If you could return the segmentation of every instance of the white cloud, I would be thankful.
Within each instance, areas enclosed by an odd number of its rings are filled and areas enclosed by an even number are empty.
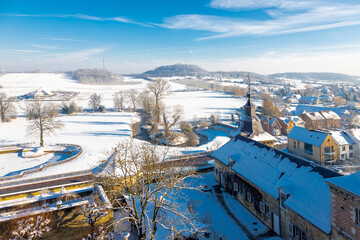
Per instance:
[[[74,62],[85,61],[90,59],[101,53],[102,53],[108,50],[108,48],[104,47],[100,47],[98,48],[91,48],[82,50],[66,52],[62,53],[52,53],[39,56],[38,57],[40,62],[53,63],[57,62],[59,63],[70,62]]]
[[[138,22],[130,20],[130,19],[123,17],[115,17],[109,18],[94,16],[78,13],[80,14],[16,14],[0,13],[0,16],[15,17],[25,17],[46,18],[70,18],[86,20],[97,21],[113,21],[117,22],[126,23],[143,26],[146,27],[153,27],[151,24]]]
[[[360,25],[360,4],[355,5],[340,4],[336,5],[327,5],[319,6],[300,12],[289,14],[285,13],[280,10],[273,10],[268,12],[274,19],[266,20],[252,20],[240,18],[232,18],[216,16],[191,14],[193,15],[179,15],[165,18],[163,23],[157,25],[165,28],[174,29],[188,29],[208,32],[213,33],[209,36],[200,38],[196,40],[201,40],[217,38],[253,35],[276,35],[293,33],[298,32],[308,32],[350,26]],[[280,11],[281,14],[276,14],[276,11]]]
[[[210,4],[210,6],[214,8],[227,9],[251,9],[270,8],[272,7],[286,9],[293,9],[291,10],[300,9],[307,9],[313,6],[317,3],[316,2],[315,0],[311,1],[303,0],[212,0]]]

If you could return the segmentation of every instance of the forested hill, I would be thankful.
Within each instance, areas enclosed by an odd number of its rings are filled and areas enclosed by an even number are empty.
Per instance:
[[[120,75],[114,73],[110,71],[99,69],[80,69],[73,71],[67,73],[73,75],[75,79],[84,84],[122,84],[124,80],[124,78]]]
[[[307,72],[303,73],[297,72],[290,72],[271,74],[268,75],[242,71],[231,71],[227,72],[223,71],[210,72],[199,67],[195,65],[185,64],[177,64],[173,65],[161,66],[149,71],[143,73],[137,76],[154,78],[158,77],[189,76],[194,76],[205,77],[205,76],[217,78],[245,78],[247,74],[251,75],[252,79],[256,80],[269,81],[275,80],[281,78],[295,79],[309,81],[326,81],[333,82],[331,81],[351,82],[360,80],[360,76],[355,76],[344,74],[339,73],[317,72]]]
[[[143,75],[147,77],[162,77],[183,76],[210,76],[211,74],[207,71],[195,65],[183,64],[177,64],[173,65],[161,66],[153,70],[145,72],[141,75]]]

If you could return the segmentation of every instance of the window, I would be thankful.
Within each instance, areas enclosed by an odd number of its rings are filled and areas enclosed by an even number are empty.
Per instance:
[[[311,155],[313,154],[313,145],[306,143],[304,143],[305,154],[306,153],[307,153]]]
[[[296,141],[294,141],[294,149],[296,149]]]
[[[239,190],[238,185],[237,181],[236,183],[235,181],[233,184],[233,189],[234,191],[238,191]]]
[[[353,153],[349,153],[349,157],[352,158],[353,157]]]
[[[360,209],[355,209],[356,217],[355,222],[358,224],[360,224]]]
[[[280,193],[280,205],[282,209],[286,210],[286,206],[284,202],[287,200],[287,197],[285,193],[281,192]]]
[[[260,211],[263,213],[265,213],[265,204],[262,202],[260,202]]]
[[[251,204],[252,200],[252,196],[250,192],[247,192],[247,199]]]
[[[345,154],[341,154],[341,159],[345,160],[346,159],[346,155]]]
[[[303,231],[298,227],[289,222],[288,225],[288,232],[292,237],[293,235],[294,239],[302,240],[306,240],[306,236],[304,231]]]
[[[325,147],[324,150],[325,153],[330,153],[330,147]]]
[[[349,145],[349,150],[353,150],[353,145]]]
[[[289,221],[288,226],[288,231],[291,236],[293,236],[294,235],[293,230],[293,223],[292,225]]]
[[[260,202],[260,210],[261,212],[266,214],[269,215],[270,215],[270,209],[268,204],[264,202]]]
[[[334,152],[334,146],[331,146],[331,152]]]
[[[345,146],[343,146],[342,149],[344,152],[346,150]]]

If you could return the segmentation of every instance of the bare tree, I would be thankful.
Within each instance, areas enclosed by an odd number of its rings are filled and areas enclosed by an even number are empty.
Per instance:
[[[154,109],[154,97],[150,96],[150,92],[148,90],[144,90],[140,95],[139,97],[140,99],[140,103],[144,113],[148,115],[151,115],[153,113]]]
[[[6,116],[7,114],[16,115],[16,112],[15,107],[12,102],[7,96],[5,93],[0,93],[0,120],[3,122],[7,121],[6,120]]]
[[[60,121],[56,120],[58,115],[58,111],[55,105],[50,103],[45,103],[42,101],[35,100],[37,101],[28,102],[26,106],[26,116],[29,121],[27,128],[28,134],[34,134],[39,135],[40,139],[40,146],[43,147],[44,145],[44,135],[51,133],[55,133],[55,129],[59,129],[64,125]]]
[[[94,202],[92,202],[87,205],[84,205],[81,210],[80,213],[80,214],[84,216],[84,219],[82,223],[85,223],[89,225],[90,227],[90,235],[93,236],[95,232],[95,224],[100,221],[100,219],[107,215],[108,214],[106,210],[104,208],[97,206],[98,205]]]
[[[164,111],[163,116],[164,126],[166,139],[167,138],[170,136],[170,129],[178,123],[184,113],[183,107],[181,105],[177,105],[173,107],[172,111],[167,111],[169,112]],[[168,115],[172,116],[169,118],[166,116]]]
[[[264,118],[264,116],[275,117],[281,117],[281,112],[278,107],[274,105],[272,101],[266,100],[264,100],[263,103],[263,105],[261,109],[261,114]]]
[[[40,239],[44,233],[48,232],[52,229],[49,226],[51,222],[50,218],[45,218],[45,215],[39,215],[35,217],[28,217],[17,221],[16,227],[13,230],[11,234],[12,234],[13,238],[10,238],[10,240],[26,240],[31,239],[33,240]]]
[[[157,79],[156,81],[149,84],[148,87],[150,92],[154,94],[155,100],[155,107],[154,112],[156,124],[160,122],[161,109],[161,105],[160,103],[163,98],[167,95],[169,90],[170,90],[170,84],[166,81],[162,79]]]
[[[199,144],[200,142],[199,143],[199,138],[197,134],[195,132],[191,132],[186,136],[188,137],[187,144],[190,146],[195,146]]]
[[[62,102],[61,106],[60,107],[63,112],[64,113],[70,115],[77,112],[82,112],[82,108],[79,106],[73,101],[69,102]]]
[[[93,111],[94,112],[99,111],[101,104],[101,95],[96,94],[98,93],[94,93],[90,95],[89,106]]]
[[[195,188],[187,178],[195,176],[194,172],[184,171],[186,160],[175,165],[164,161],[168,153],[168,149],[159,149],[156,145],[142,144],[136,144],[130,141],[119,143],[115,152],[114,163],[114,170],[107,173],[102,181],[102,185],[109,190],[107,193],[114,206],[124,213],[124,217],[116,221],[115,225],[120,225],[128,220],[136,227],[138,234],[138,239],[154,239],[158,228],[161,227],[167,230],[192,232],[198,230],[194,217],[189,211],[180,210],[178,203],[181,202],[179,190]]]
[[[131,89],[127,91],[127,96],[129,100],[129,101],[131,104],[134,112],[136,112],[137,108],[138,99],[139,95],[138,91],[135,90],[135,89]]]
[[[114,109],[118,111],[122,111],[124,110],[125,98],[125,93],[121,91],[114,93],[113,104],[114,102]]]

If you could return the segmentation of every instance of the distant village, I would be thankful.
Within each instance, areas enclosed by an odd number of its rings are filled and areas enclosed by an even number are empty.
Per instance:
[[[242,107],[238,128],[230,127],[225,124],[218,124],[218,128],[229,129],[229,134],[233,139],[211,155],[215,158],[215,179],[228,191],[271,229],[284,239],[360,239],[360,171],[359,151],[360,129],[357,129],[358,109],[357,99],[359,91],[356,87],[347,88],[339,86],[314,89],[321,96],[309,96],[296,90],[286,89],[272,89],[273,95],[283,99],[287,104],[276,117],[263,116],[260,109],[255,106],[252,101],[252,92],[249,84],[247,95],[249,101]],[[349,101],[347,106],[342,107],[334,106],[334,99],[341,99],[345,103],[345,98],[355,101]]]

